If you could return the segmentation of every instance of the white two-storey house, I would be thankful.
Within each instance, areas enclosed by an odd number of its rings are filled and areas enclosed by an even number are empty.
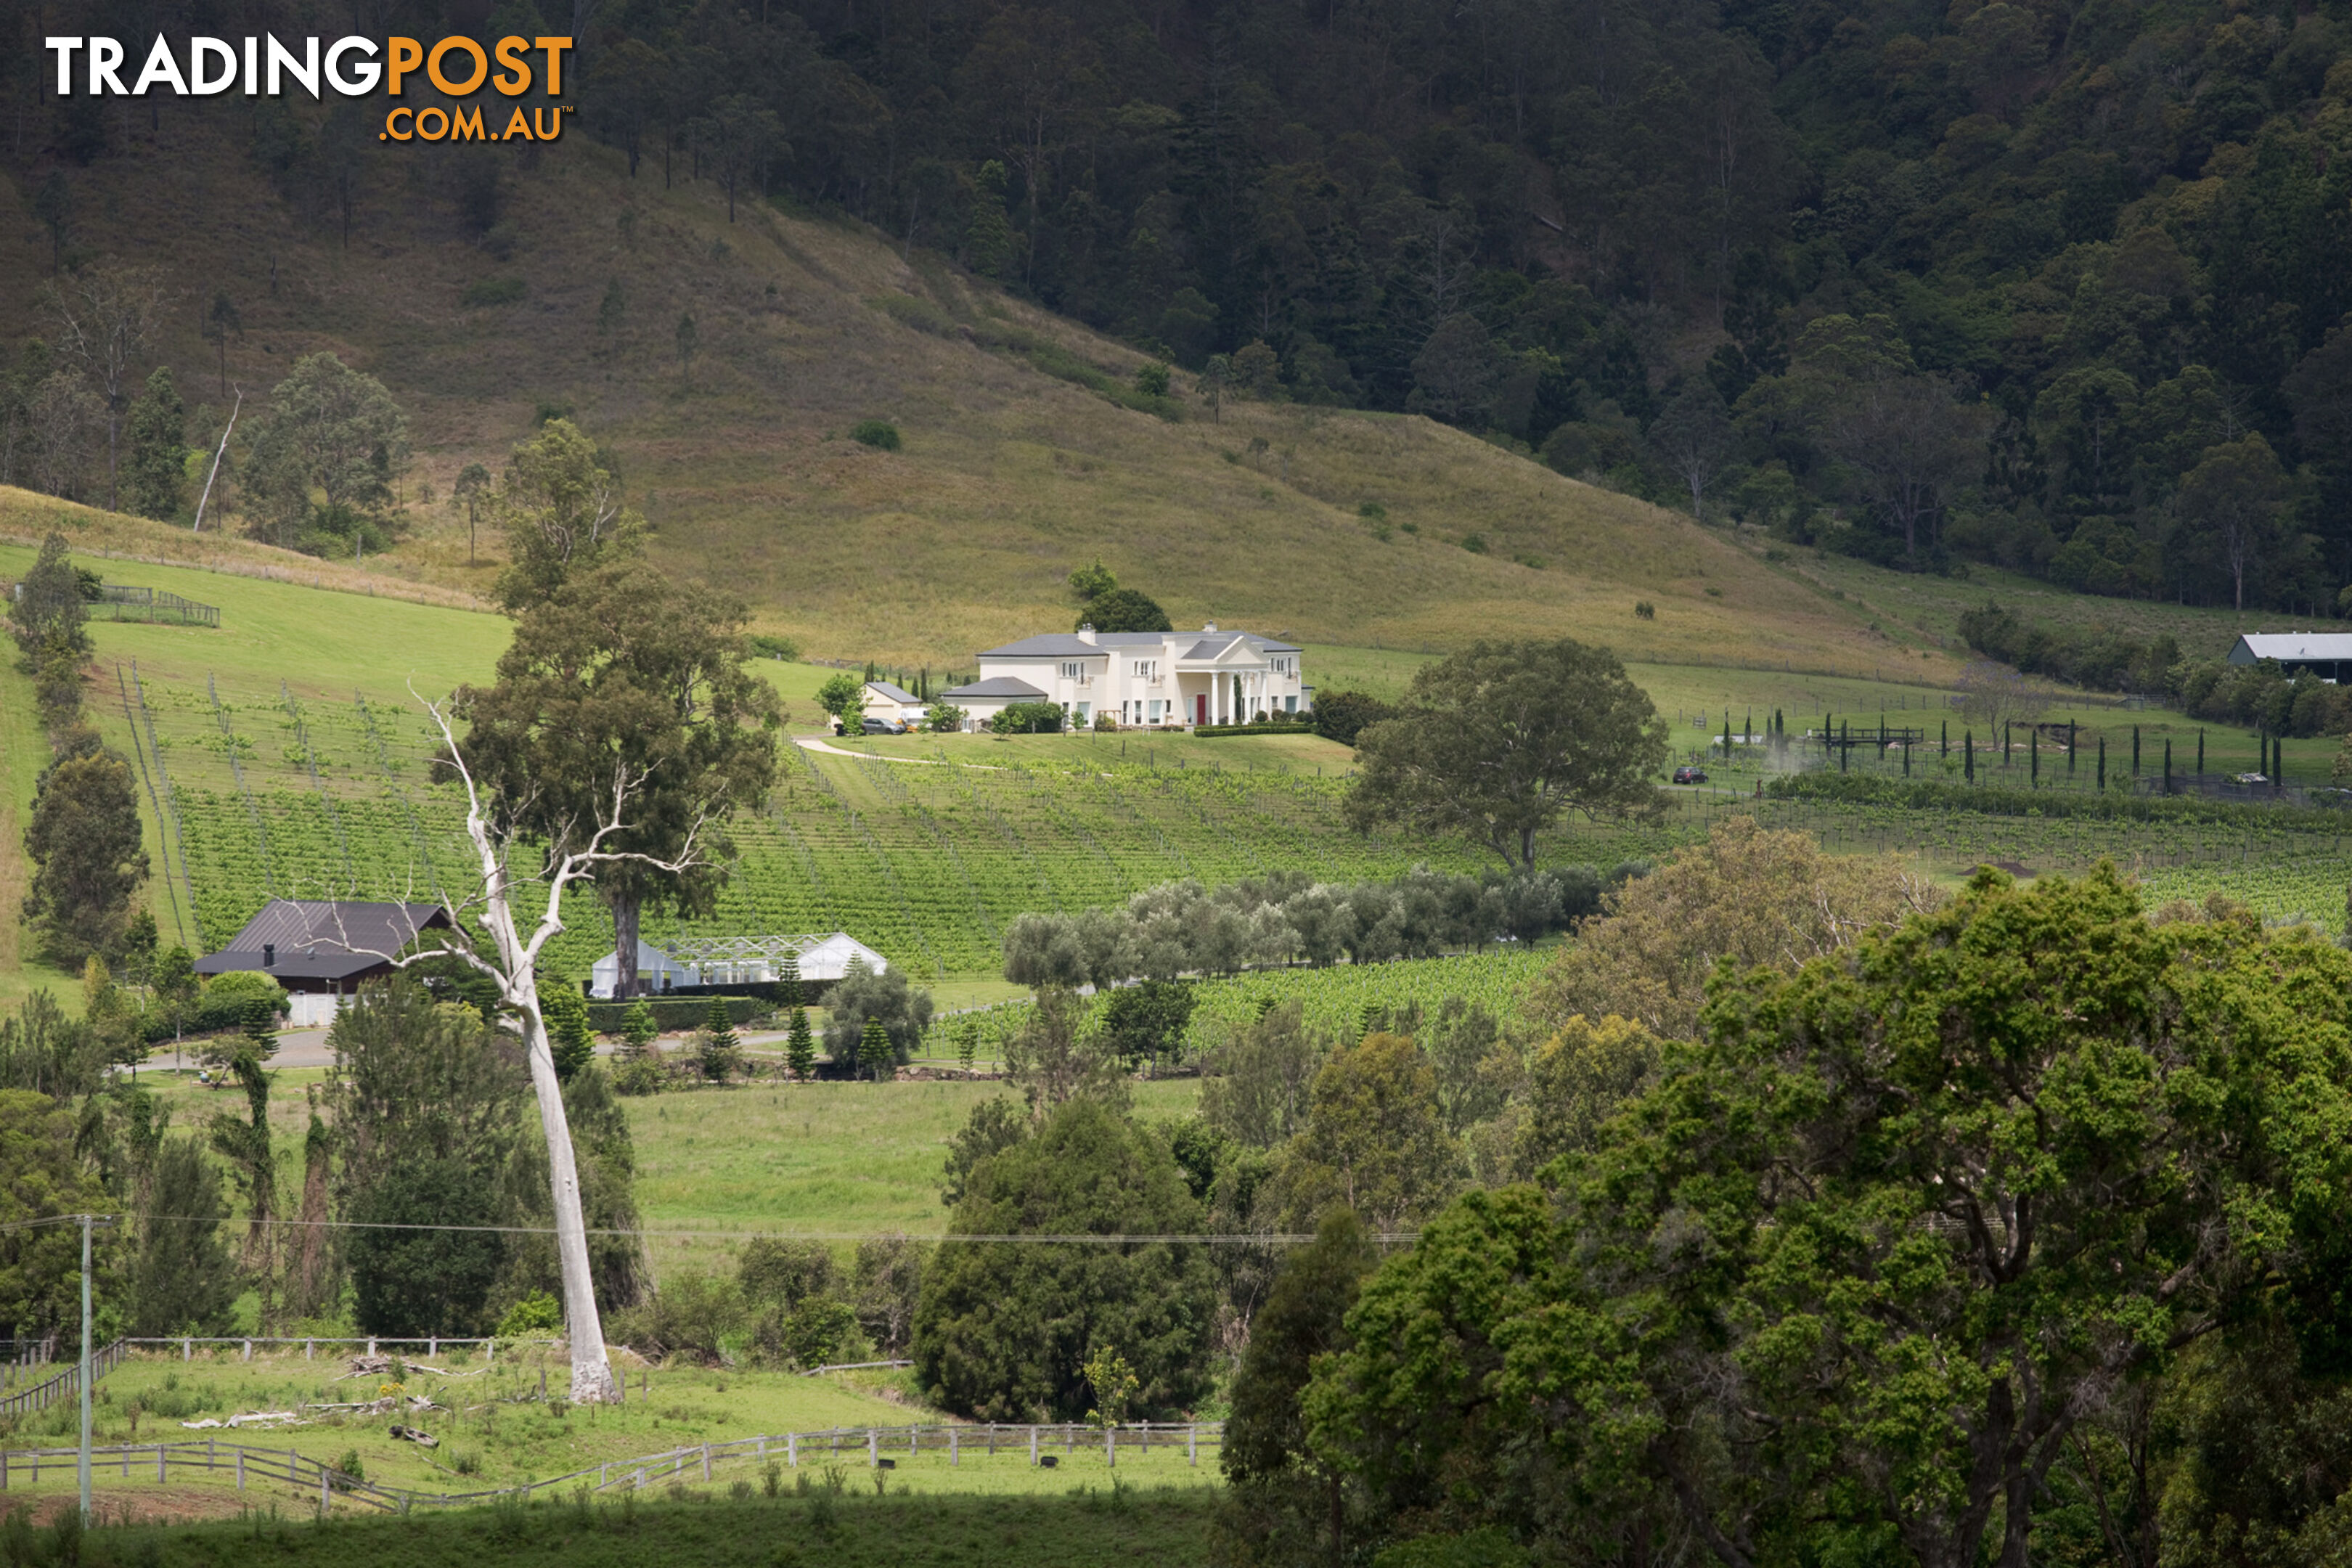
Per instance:
[[[1312,688],[1303,684],[1300,647],[1252,633],[1221,630],[1212,623],[1197,632],[1099,634],[1086,626],[1075,633],[1035,636],[979,654],[980,679],[945,693],[942,700],[965,710],[968,728],[981,728],[1006,707],[1024,702],[1050,702],[1063,709],[1072,726],[1086,727],[1106,713],[1123,726],[1185,726],[1249,722],[1259,713],[1284,719],[1310,710]]]

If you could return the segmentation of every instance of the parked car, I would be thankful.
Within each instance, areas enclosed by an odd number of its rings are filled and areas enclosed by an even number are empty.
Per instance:
[[[1708,775],[1701,767],[1686,765],[1676,768],[1674,773],[1672,782],[1677,784],[1695,784],[1706,782]]]
[[[2265,774],[2260,772],[2248,772],[2236,774],[2235,783],[2245,785],[2260,785],[2271,782]]]
[[[896,721],[869,717],[861,721],[861,732],[867,734],[904,734],[908,732],[908,728],[905,723]]]

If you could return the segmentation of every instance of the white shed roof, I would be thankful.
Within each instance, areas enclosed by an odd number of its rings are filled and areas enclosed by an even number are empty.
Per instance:
[[[2330,632],[2295,632],[2270,634],[2242,634],[2228,658],[2231,664],[2251,664],[2265,658],[2284,661],[2310,661],[2352,660],[2352,633]]]

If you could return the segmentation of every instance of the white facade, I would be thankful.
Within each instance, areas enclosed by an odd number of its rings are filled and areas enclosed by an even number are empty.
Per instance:
[[[1107,712],[1123,727],[1246,723],[1261,712],[1275,720],[1291,717],[1310,710],[1312,689],[1303,683],[1302,651],[1295,646],[1246,632],[1220,631],[1213,623],[1197,632],[1098,634],[1090,629],[1034,637],[979,654],[980,681],[945,693],[942,700],[965,709],[970,727],[979,727],[1014,701],[1049,701],[1063,709],[1072,727],[1084,728]]]
[[[664,952],[640,939],[637,944],[637,972],[640,984],[656,994],[675,986],[698,984],[691,972]],[[589,992],[593,998],[609,1000],[614,995],[619,977],[618,954],[614,951],[593,962]]]
[[[772,983],[779,979],[786,954],[796,957],[798,978],[810,983],[838,981],[856,962],[877,973],[887,971],[888,963],[880,953],[840,931],[825,935],[708,938],[680,937],[659,949],[641,939],[638,944],[639,981],[653,994],[685,986],[716,986]],[[593,964],[589,994],[598,999],[612,999],[618,983],[617,953],[609,953]]]
[[[921,728],[929,703],[891,682],[874,679],[865,684],[863,694],[863,717],[902,722],[913,728]]]

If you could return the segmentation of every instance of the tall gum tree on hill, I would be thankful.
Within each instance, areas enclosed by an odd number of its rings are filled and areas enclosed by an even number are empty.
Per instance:
[[[615,857],[600,864],[592,880],[613,914],[623,986],[635,989],[636,939],[646,907],[670,907],[688,914],[707,912],[724,883],[730,847],[719,826],[734,809],[757,805],[772,784],[782,710],[771,687],[744,669],[743,607],[702,590],[680,588],[641,563],[623,561],[578,577],[518,619],[514,641],[499,661],[496,686],[461,692],[458,705],[471,723],[466,744],[472,764],[495,796],[501,826],[559,846],[593,817],[618,768],[633,779],[625,820],[614,819],[605,847]]]

